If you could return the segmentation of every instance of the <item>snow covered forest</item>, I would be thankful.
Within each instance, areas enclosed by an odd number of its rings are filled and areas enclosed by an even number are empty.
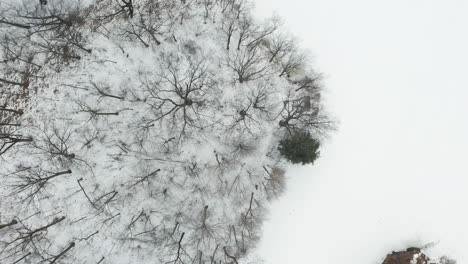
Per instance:
[[[310,65],[307,54],[275,17],[262,22],[253,18],[251,1],[242,0],[97,0],[93,1],[59,0],[0,0],[0,263],[142,263],[218,263],[242,263],[242,258],[254,248],[258,240],[269,201],[281,194],[285,187],[285,168],[288,163],[312,163],[318,156],[320,143],[335,126],[321,104],[321,76]],[[298,137],[314,153],[299,153]]]

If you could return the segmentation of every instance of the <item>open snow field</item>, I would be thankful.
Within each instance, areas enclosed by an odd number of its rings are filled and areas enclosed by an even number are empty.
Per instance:
[[[433,242],[439,243],[426,252],[431,257],[447,254],[461,263],[468,263],[468,172],[466,159],[468,155],[468,119],[466,67],[468,59],[468,39],[466,35],[468,2],[459,0],[437,1],[417,0],[409,1],[341,0],[289,1],[256,0],[257,14],[261,17],[269,16],[275,11],[285,19],[286,27],[303,39],[303,47],[309,48],[314,56],[315,64],[326,76],[328,105],[340,122],[339,129],[322,151],[322,157],[315,166],[289,170],[289,189],[272,208],[270,219],[265,225],[263,238],[257,254],[268,264],[300,263],[353,264],[380,264],[387,253],[411,246],[419,246]]]

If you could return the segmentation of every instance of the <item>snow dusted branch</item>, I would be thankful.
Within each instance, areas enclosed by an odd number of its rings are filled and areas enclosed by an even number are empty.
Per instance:
[[[19,259],[12,263],[14,264],[19,263],[23,260],[25,259],[33,253],[29,252],[27,254],[23,256]]]
[[[46,238],[47,230],[63,221],[66,218],[64,217],[55,218],[49,223],[43,226],[34,229],[27,226],[21,221],[18,221],[22,226],[15,229],[16,234],[13,234],[7,238],[11,238],[11,241],[0,241],[0,253],[9,252],[8,258],[13,258],[18,254],[30,251],[38,254],[38,250],[37,246],[43,243],[49,243]],[[28,254],[17,261],[19,261],[30,255]],[[1,248],[2,243],[4,248]]]
[[[119,114],[119,112],[107,112],[102,110],[102,109],[88,105],[87,103],[80,101],[77,102],[81,112],[89,113],[91,117],[89,118],[92,119],[93,119],[99,116],[118,116]]]
[[[4,154],[9,150],[19,143],[28,143],[33,141],[34,140],[30,137],[24,137],[20,135],[4,134],[0,134],[0,156]]]
[[[10,223],[6,224],[0,224],[0,229],[6,228],[14,225],[18,224],[18,221],[14,220],[13,219]]]
[[[182,233],[179,240],[178,239],[177,246],[178,246],[177,248],[176,259],[172,261],[166,262],[166,264],[169,263],[177,264],[177,262],[184,263],[181,259],[182,242],[183,239],[185,235],[185,233]]]
[[[48,263],[53,264],[55,263],[61,258],[69,251],[73,248],[75,247],[75,242],[71,242],[70,245],[57,255],[53,257],[51,261]]]
[[[226,256],[234,261],[234,263],[238,264],[238,262],[236,258],[232,255],[229,254],[226,248],[228,247],[223,247],[223,250]]]
[[[23,192],[28,192],[27,196],[21,200],[25,201],[34,199],[37,195],[41,193],[45,187],[49,184],[49,181],[62,175],[71,174],[73,171],[69,170],[54,173],[47,175],[48,172],[43,170],[39,168],[23,168],[14,174],[15,179],[13,181],[9,186],[13,189],[13,194],[19,194]]]
[[[87,199],[92,206],[96,209],[98,209],[98,208],[95,204],[90,198],[86,192],[81,184],[81,181],[84,179],[82,178],[81,178],[77,180],[77,182],[80,188]]]
[[[23,113],[25,112],[21,109],[15,110],[17,109],[12,109],[6,108],[6,105],[2,107],[0,107],[0,111],[9,112],[22,116],[21,115],[25,114]]]
[[[25,86],[25,82],[19,82],[11,80],[3,79],[5,78],[0,78],[0,82],[7,84],[12,85],[23,87]]]
[[[124,100],[125,99],[124,97],[110,94],[103,90],[105,89],[98,87],[99,86],[95,83],[91,81],[92,86],[93,86],[98,93],[100,97],[106,97],[120,100]]]

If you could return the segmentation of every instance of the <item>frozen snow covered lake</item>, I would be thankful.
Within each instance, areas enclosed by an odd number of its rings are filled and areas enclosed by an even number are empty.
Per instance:
[[[322,157],[314,166],[289,170],[289,187],[285,195],[271,207],[272,213],[264,228],[264,236],[257,253],[269,264],[300,263],[325,263],[329,264],[358,263],[380,264],[387,253],[410,246],[419,246],[433,242],[439,243],[427,252],[434,257],[445,254],[457,259],[459,263],[468,263],[468,211],[468,170],[466,164],[468,149],[467,94],[466,65],[468,61],[468,39],[466,35],[468,3],[464,1],[426,1],[318,0],[312,1],[294,0],[286,1],[256,0],[258,15],[264,17],[276,12],[285,19],[287,28],[303,40],[303,46],[309,48],[314,56],[314,65],[324,72],[328,105],[340,122],[339,130],[322,150]]]

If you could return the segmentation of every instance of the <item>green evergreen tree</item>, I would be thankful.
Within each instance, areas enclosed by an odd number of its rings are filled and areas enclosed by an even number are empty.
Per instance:
[[[290,136],[280,141],[278,149],[282,155],[294,164],[299,164],[297,163],[306,164],[313,164],[315,160],[319,157],[320,151],[319,153],[320,142],[312,137],[309,132],[300,132]]]

